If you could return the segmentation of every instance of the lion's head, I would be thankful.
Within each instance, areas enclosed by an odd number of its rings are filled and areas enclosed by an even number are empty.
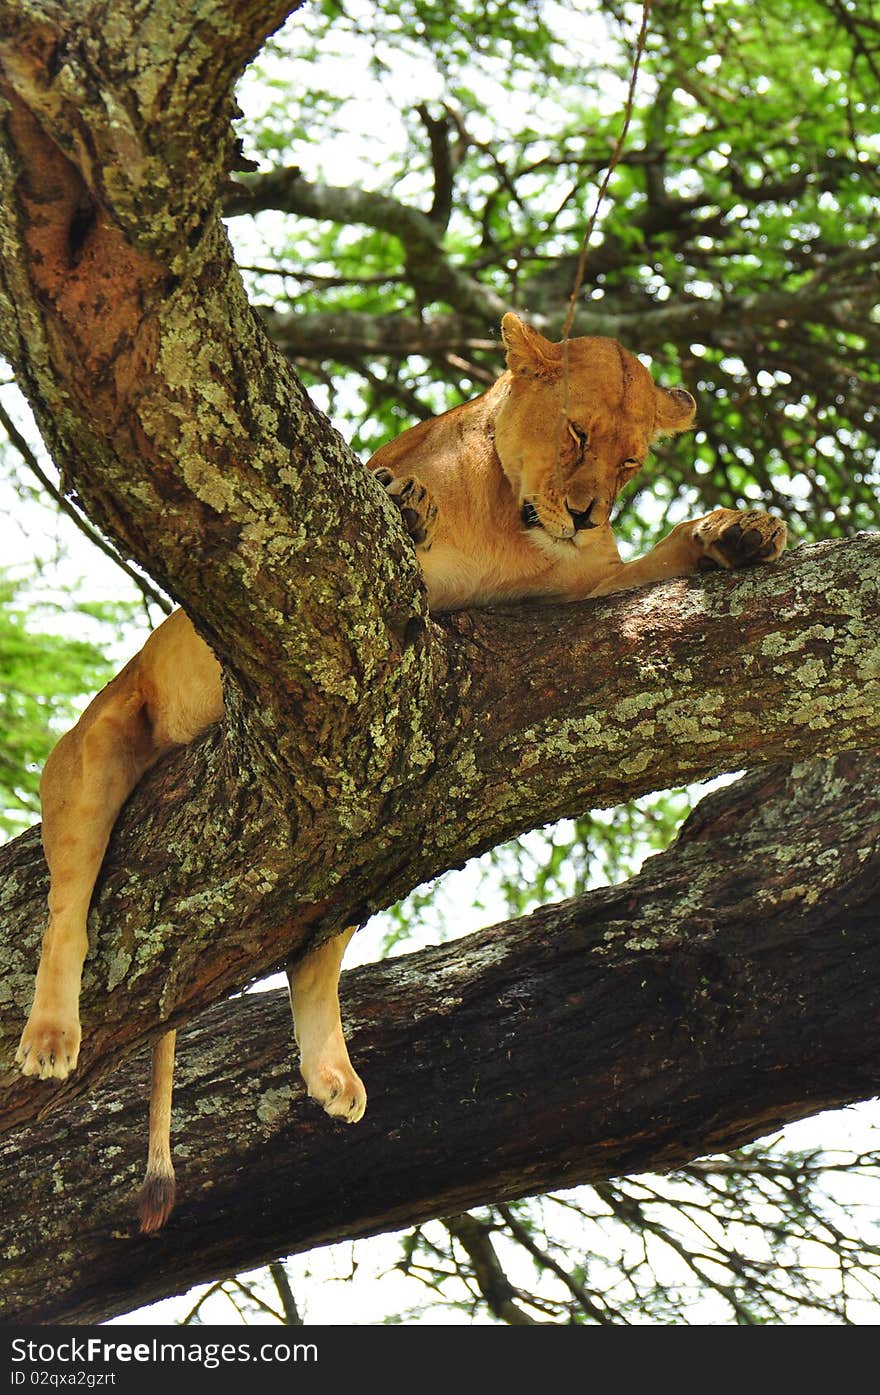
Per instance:
[[[593,528],[607,524],[618,492],[639,470],[653,440],[688,429],[693,423],[696,405],[688,391],[658,387],[640,361],[613,339],[594,337],[570,339],[566,347],[549,341],[510,312],[501,320],[510,387],[495,420],[495,443],[500,461],[516,497],[525,526],[543,531],[535,540],[552,546],[549,540],[582,547]]]

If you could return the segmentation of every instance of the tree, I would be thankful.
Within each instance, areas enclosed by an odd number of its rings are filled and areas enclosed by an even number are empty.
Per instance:
[[[876,107],[874,29],[842,6],[814,4],[793,24],[781,9],[665,7],[653,22],[653,90],[619,165],[614,204],[588,257],[574,332],[612,333],[681,368],[703,407],[696,446],[679,443],[631,501],[626,530],[634,541],[659,524],[649,493],[671,518],[697,491],[707,505],[769,497],[801,534],[829,539],[800,549],[769,575],[676,584],[586,607],[427,617],[414,558],[382,494],[302,390],[290,362],[314,385],[354,363],[374,432],[445,404],[428,378],[466,396],[494,373],[497,316],[514,301],[547,330],[560,323],[586,207],[579,185],[609,162],[608,142],[588,139],[583,99],[568,130],[485,139],[461,78],[461,34],[429,5],[370,11],[377,63],[392,27],[445,45],[451,100],[416,112],[431,205],[321,183],[292,168],[238,174],[230,188],[232,83],[290,5],[64,6],[4,0],[0,44],[3,197],[0,344],[83,511],[184,606],[225,664],[228,721],[153,771],[123,814],[94,903],[99,944],[83,999],[86,1044],[77,1076],[49,1095],[12,1076],[4,1096],[9,1176],[27,1177],[6,1244],[6,1305],[35,1321],[94,1316],[291,1249],[635,1167],[666,1166],[754,1137],[780,1121],[871,1094],[876,1075],[878,978],[868,929],[876,912],[876,777],[867,749],[878,742],[877,538],[848,536],[878,519],[867,448],[876,437],[875,172],[862,131]],[[361,1134],[340,1138],[299,1117],[281,1005],[268,996],[222,1001],[262,973],[466,857],[549,820],[716,773],[794,759],[808,764],[761,773],[711,804],[645,880],[466,943],[357,974],[351,1006],[372,1103]],[[141,1160],[130,1055],[206,1008],[184,1055],[182,1099],[194,1079],[186,1190],[176,1226],[158,1242],[117,1243]],[[344,239],[339,275],[320,280],[332,233],[318,229],[297,311],[251,311],[218,214],[273,208],[367,228]],[[40,934],[45,881],[35,832],[4,850],[4,1051],[11,1062]],[[563,77],[549,30],[515,5],[471,16],[478,46],[516,46],[551,80]],[[821,119],[804,99],[791,126],[796,51],[827,42]],[[770,110],[754,55],[788,25],[773,99],[789,116],[758,142]],[[113,1130],[80,1142],[81,1098],[97,1088]],[[315,41],[348,31],[331,5],[317,12]],[[70,1260],[48,1298],[40,1264],[63,1250]],[[299,1206],[290,1207],[290,1127],[295,1116]],[[218,1222],[234,1207],[241,1222],[231,1237]],[[754,940],[768,919],[774,932],[759,956]],[[792,952],[809,936],[809,975]],[[429,1096],[433,1123],[412,1117]]]

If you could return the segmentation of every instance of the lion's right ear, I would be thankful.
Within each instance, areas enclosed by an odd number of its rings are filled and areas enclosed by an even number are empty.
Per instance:
[[[561,346],[551,342],[513,313],[508,311],[503,317],[501,324],[502,337],[506,350],[506,360],[508,368],[517,375],[552,380],[558,378],[561,370]]]
[[[654,438],[680,433],[693,427],[696,411],[696,402],[690,393],[681,388],[665,389],[655,384],[655,404],[656,408],[654,432]]]

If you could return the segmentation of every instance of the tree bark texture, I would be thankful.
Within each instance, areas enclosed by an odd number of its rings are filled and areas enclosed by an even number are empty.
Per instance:
[[[132,1204],[142,1165],[147,1062],[140,1057],[98,1092],[6,1137],[0,1156],[4,1195],[0,1277],[6,1322],[82,1322],[103,1319],[197,1282],[336,1239],[371,1234],[484,1203],[646,1169],[667,1169],[703,1153],[734,1147],[802,1115],[873,1094],[880,1074],[880,806],[877,755],[855,753],[753,774],[702,801],[674,845],[623,886],[599,890],[454,942],[344,974],[342,1000],[352,1051],[371,1095],[365,1120],[355,1128],[336,1128],[309,1104],[294,1073],[286,993],[255,993],[216,1006],[182,1034],[174,1122],[181,1200],[166,1233],[149,1240],[137,1235]]]
[[[880,539],[868,536],[852,542],[803,548],[765,575],[675,582],[597,603],[460,614],[426,630],[422,647],[445,676],[441,697],[420,713],[421,730],[431,732],[431,758],[397,768],[391,786],[321,767],[327,787],[304,815],[295,789],[285,802],[280,779],[261,780],[229,757],[225,724],[151,771],[124,809],[106,857],[89,919],[96,946],[87,962],[82,1004],[84,1040],[79,1069],[66,1083],[47,1087],[15,1075],[11,1062],[30,999],[44,917],[46,875],[34,830],[0,851],[0,933],[5,969],[1,984],[0,1066],[6,1067],[0,1126],[21,1122],[87,1090],[131,1051],[348,924],[359,923],[420,883],[509,837],[554,819],[657,789],[772,760],[880,744]]]

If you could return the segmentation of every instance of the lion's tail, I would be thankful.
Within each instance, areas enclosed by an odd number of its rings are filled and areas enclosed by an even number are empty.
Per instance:
[[[173,1029],[159,1039],[153,1048],[149,1120],[149,1142],[147,1168],[138,1199],[141,1233],[150,1234],[162,1228],[173,1210],[175,1198],[175,1180],[170,1143],[171,1107],[173,1084],[176,1033]]]

